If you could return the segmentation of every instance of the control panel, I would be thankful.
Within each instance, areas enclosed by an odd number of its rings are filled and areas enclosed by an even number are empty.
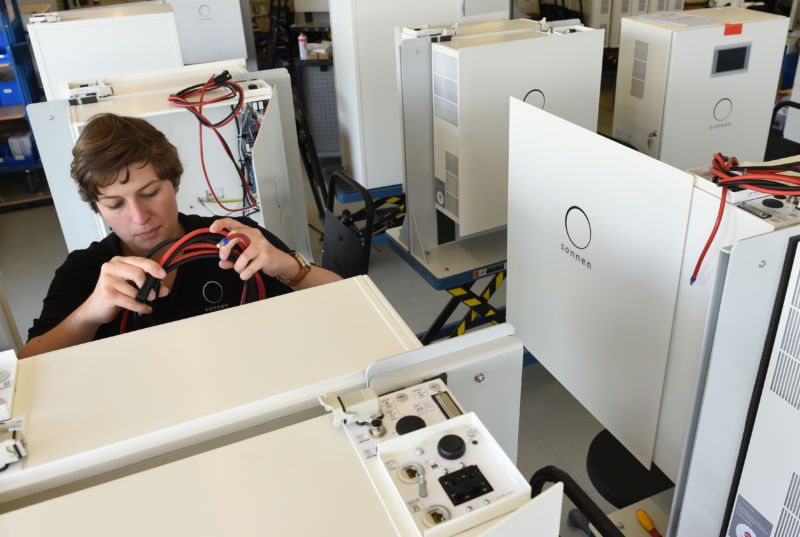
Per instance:
[[[530,489],[528,483],[511,462],[474,413],[469,413],[381,443],[378,447],[378,457],[386,478],[392,483],[394,492],[405,506],[405,516],[411,519],[421,536],[450,536],[520,507],[530,500]]]
[[[378,398],[378,413],[365,424],[352,424],[347,427],[347,432],[360,455],[365,459],[374,459],[377,454],[377,446],[383,442],[463,414],[463,410],[443,381],[436,379],[408,388],[387,394]]]
[[[530,501],[530,486],[475,414],[466,413],[442,380],[435,379],[378,397],[375,413],[368,417],[362,414],[357,421],[348,421],[345,430],[369,474],[389,514],[400,533],[431,537],[445,537],[453,535],[514,510]],[[338,398],[346,404],[350,399],[358,399],[359,403],[343,406],[364,407],[363,394],[356,398],[347,394]]]

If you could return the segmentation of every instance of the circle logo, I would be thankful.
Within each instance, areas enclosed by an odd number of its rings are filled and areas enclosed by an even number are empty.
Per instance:
[[[591,225],[585,212],[579,206],[572,206],[567,211],[565,217],[565,226],[568,238],[575,248],[582,250],[588,247],[591,241]]]
[[[201,17],[205,18],[210,16],[211,12],[211,7],[206,4],[201,4],[198,8],[198,12]]]
[[[541,90],[537,89],[533,89],[528,92],[523,99],[523,101],[536,107],[544,110],[545,102],[545,98],[544,94]]]
[[[208,303],[213,304],[217,304],[222,300],[223,296],[223,289],[220,283],[216,281],[209,281],[203,286],[202,293],[204,298]]]
[[[732,103],[731,99],[727,98],[723,98],[718,101],[714,108],[713,112],[714,118],[718,121],[723,121],[729,117],[732,111]]]

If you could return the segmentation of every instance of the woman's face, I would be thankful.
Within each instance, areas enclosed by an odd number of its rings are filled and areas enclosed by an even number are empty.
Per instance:
[[[100,213],[122,241],[122,248],[125,255],[143,256],[154,246],[166,239],[182,235],[183,231],[178,221],[178,212],[175,191],[171,182],[158,177],[152,165],[133,164],[129,166],[129,181],[122,183],[126,173],[125,169],[121,170],[117,180],[110,185],[99,189],[99,194],[96,204]]]

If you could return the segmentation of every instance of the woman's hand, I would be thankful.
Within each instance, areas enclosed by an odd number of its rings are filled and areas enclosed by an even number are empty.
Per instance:
[[[144,284],[148,274],[160,279],[166,277],[166,272],[156,261],[146,258],[130,256],[126,257],[117,256],[102,265],[100,275],[94,290],[84,303],[78,308],[83,322],[99,325],[111,322],[117,315],[122,307],[141,314],[147,314],[153,311],[149,305],[135,301],[138,291]],[[169,291],[166,286],[161,285],[157,296],[162,297],[167,295]],[[155,292],[151,290],[148,300],[156,299]]]
[[[239,273],[241,279],[246,280],[250,278],[259,270],[272,277],[287,280],[292,279],[300,269],[298,262],[295,258],[271,244],[258,229],[247,226],[231,218],[223,218],[213,222],[209,229],[214,233],[221,233],[224,228],[232,234],[240,234],[246,236],[250,243],[239,256],[235,262],[228,260],[231,250],[237,242],[245,242],[238,238],[232,238],[224,245],[220,247],[220,259],[219,266],[224,269],[232,269]]]

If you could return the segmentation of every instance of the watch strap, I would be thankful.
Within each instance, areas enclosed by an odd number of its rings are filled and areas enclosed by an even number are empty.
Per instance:
[[[300,268],[297,274],[292,279],[286,279],[279,276],[276,278],[288,287],[293,287],[301,283],[311,270],[311,264],[298,252],[289,252],[289,255],[293,256],[298,263]]]

